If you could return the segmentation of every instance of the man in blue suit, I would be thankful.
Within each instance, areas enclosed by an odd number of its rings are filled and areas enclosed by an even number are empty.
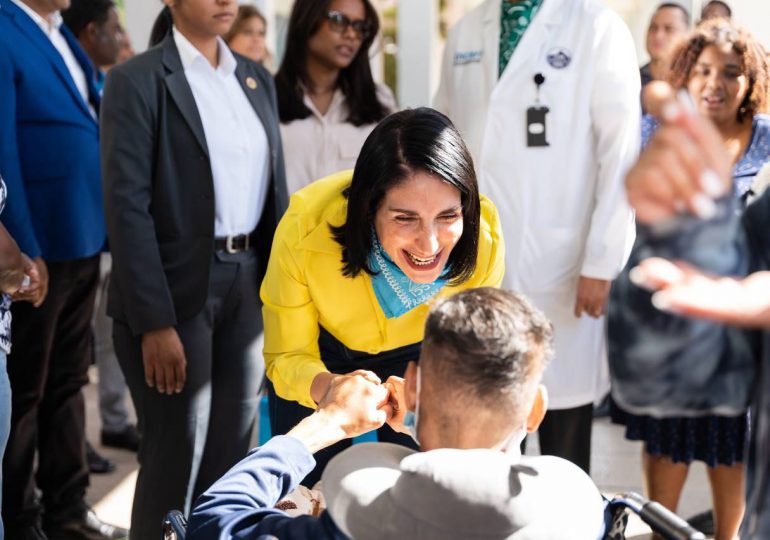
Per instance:
[[[12,309],[14,346],[7,362],[12,391],[11,433],[3,464],[4,479],[2,509],[9,539],[37,540],[125,538],[126,531],[102,523],[83,502],[89,481],[84,449],[84,403],[81,388],[87,381],[87,370],[92,356],[90,324],[97,282],[99,254],[106,243],[100,174],[98,122],[99,95],[95,88],[93,68],[71,32],[61,25],[59,10],[68,8],[69,0],[0,0],[0,172],[8,185],[8,203],[1,220],[26,254],[33,258],[45,285],[39,293],[19,296]],[[38,471],[33,471],[37,451]],[[38,501],[35,488],[43,494]]]

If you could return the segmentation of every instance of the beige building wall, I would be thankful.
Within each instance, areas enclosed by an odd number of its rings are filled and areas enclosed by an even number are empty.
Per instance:
[[[128,32],[131,37],[134,49],[138,52],[146,51],[152,25],[156,17],[161,10],[163,5],[161,0],[124,0],[125,23]]]
[[[728,4],[733,7],[735,20],[739,23],[747,27],[762,44],[770,51],[770,2],[767,0],[728,0]]]

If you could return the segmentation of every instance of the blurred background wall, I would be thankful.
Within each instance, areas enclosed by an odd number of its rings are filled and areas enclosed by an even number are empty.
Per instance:
[[[386,82],[394,91],[402,107],[429,104],[438,79],[443,40],[447,30],[465,13],[479,4],[484,0],[400,0],[371,0],[381,15],[383,32],[380,39],[371,50],[375,77]],[[602,0],[625,20],[635,39],[640,63],[648,61],[644,46],[646,28],[651,14],[660,2],[656,0]],[[162,0],[120,0],[124,7],[125,23],[137,51],[145,50],[152,23],[162,7]],[[770,51],[770,0],[726,0],[733,10],[735,20],[749,29]],[[277,66],[282,56],[287,22],[293,0],[247,0],[262,11],[268,20],[268,42]],[[699,14],[704,0],[681,0],[682,4],[695,14]]]

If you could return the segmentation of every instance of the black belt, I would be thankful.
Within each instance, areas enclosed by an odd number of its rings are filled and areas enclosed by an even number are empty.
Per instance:
[[[223,251],[229,253],[236,253],[248,250],[256,245],[256,233],[255,231],[249,234],[244,234],[221,237],[214,237],[214,251]]]

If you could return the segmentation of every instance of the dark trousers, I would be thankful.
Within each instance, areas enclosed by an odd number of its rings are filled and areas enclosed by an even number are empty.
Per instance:
[[[145,384],[140,336],[134,336],[126,324],[116,320],[113,327],[115,349],[135,404],[142,438],[138,455],[140,465],[132,511],[131,540],[146,540],[158,537],[160,524],[165,513],[172,509],[181,509],[187,514],[195,499],[247,453],[257,412],[259,394],[264,374],[260,340],[262,322],[257,280],[257,258],[253,250],[231,255],[218,253],[213,256],[207,301],[202,312],[192,319],[178,323],[176,330],[184,347],[187,362],[186,383],[181,394],[163,395]]]
[[[577,465],[590,475],[591,438],[593,415],[593,405],[589,404],[580,407],[568,409],[549,410],[539,428],[538,432],[541,454],[561,457]]]
[[[369,355],[365,353],[348,349],[322,328],[319,343],[321,358],[330,372],[341,374],[363,369],[373,371],[383,382],[391,375],[403,377],[408,361],[418,361],[420,345],[416,344],[385,352],[378,355]],[[313,410],[291,401],[284,400],[276,395],[272,385],[268,383],[268,392],[271,426],[273,434],[285,434],[298,424],[303,419],[311,414]],[[319,480],[328,462],[339,453],[352,445],[350,438],[337,443],[314,454],[316,466],[301,483],[310,488]],[[389,442],[416,449],[417,446],[410,436],[393,431],[388,425],[384,425],[377,431],[378,441]]]
[[[8,370],[12,392],[11,431],[3,462],[3,516],[11,538],[14,528],[35,523],[40,519],[41,507],[35,492],[36,485],[42,492],[42,503],[47,521],[54,522],[75,517],[82,512],[84,495],[89,482],[85,453],[85,420],[84,401],[81,389],[88,381],[87,373],[92,357],[92,341],[91,320],[99,272],[99,257],[95,256],[87,259],[48,263],[49,287],[47,298],[38,309],[25,302],[14,303],[12,307],[12,352],[8,358]],[[37,476],[34,471],[36,450],[38,457]]]

